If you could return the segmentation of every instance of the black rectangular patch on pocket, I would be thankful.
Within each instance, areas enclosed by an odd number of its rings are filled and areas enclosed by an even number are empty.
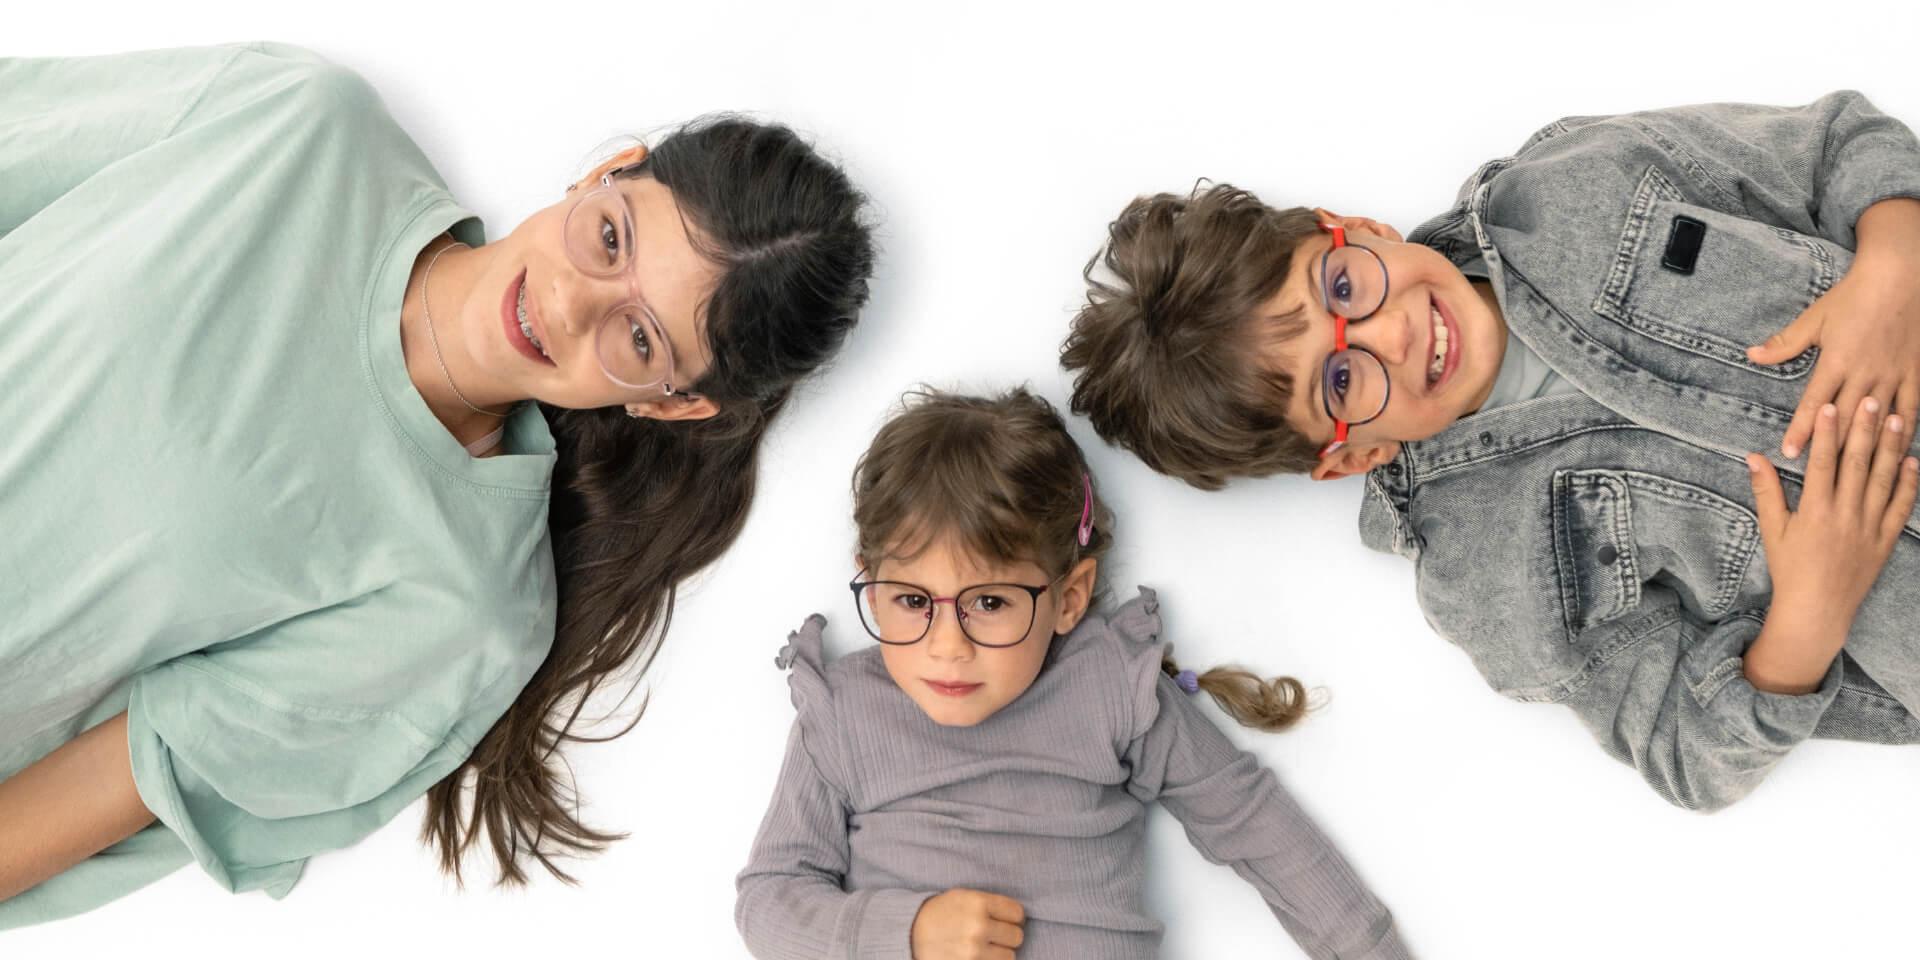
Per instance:
[[[1703,243],[1706,227],[1702,221],[1683,215],[1676,215],[1673,219],[1668,242],[1661,262],[1663,267],[1682,274],[1692,274]]]

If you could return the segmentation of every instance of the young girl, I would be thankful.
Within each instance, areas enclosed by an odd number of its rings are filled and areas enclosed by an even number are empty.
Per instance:
[[[855,470],[854,491],[860,573],[851,584],[859,619],[877,644],[826,666],[821,651],[824,617],[812,616],[781,653],[798,713],[777,789],[738,885],[736,920],[753,955],[764,958],[1154,957],[1162,928],[1146,911],[1141,888],[1145,802],[1161,800],[1208,859],[1229,864],[1258,889],[1288,932],[1313,957],[1407,957],[1390,915],[1268,771],[1230,743],[1186,696],[1203,688],[1238,721],[1262,729],[1281,730],[1305,713],[1303,689],[1291,677],[1265,682],[1240,670],[1181,671],[1169,659],[1150,589],[1105,617],[1086,614],[1096,593],[1098,560],[1111,547],[1111,516],[1097,497],[1082,454],[1049,404],[1022,389],[991,399],[928,392],[883,427]]]

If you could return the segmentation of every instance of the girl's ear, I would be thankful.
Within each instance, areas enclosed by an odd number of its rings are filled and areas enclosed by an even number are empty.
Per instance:
[[[1398,455],[1402,444],[1396,441],[1349,442],[1320,461],[1311,472],[1310,477],[1316,481],[1338,479],[1366,472],[1391,460]]]
[[[1059,592],[1060,602],[1053,631],[1057,636],[1069,633],[1086,613],[1090,605],[1097,580],[1098,559],[1090,557],[1080,560],[1061,581]]]
[[[569,193],[596,185],[602,176],[611,170],[640,162],[647,155],[648,149],[644,144],[639,144],[620,152],[602,163],[580,180],[566,188]]]
[[[641,401],[626,404],[626,411],[630,417],[655,419],[664,421],[709,419],[719,412],[718,406],[708,397],[681,393],[655,400]]]
[[[1314,213],[1325,223],[1341,227],[1350,233],[1363,233],[1387,239],[1395,243],[1404,242],[1403,238],[1399,232],[1389,225],[1383,224],[1369,218],[1339,216],[1323,208],[1314,208]]]

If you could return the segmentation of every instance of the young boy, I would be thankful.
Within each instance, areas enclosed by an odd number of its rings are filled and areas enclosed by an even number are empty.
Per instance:
[[[1811,735],[1903,744],[1920,741],[1920,523],[1912,518],[1916,474],[1911,447],[1920,380],[1920,142],[1856,93],[1838,92],[1800,109],[1720,105],[1558,121],[1469,177],[1454,207],[1403,238],[1387,225],[1319,210],[1276,210],[1225,184],[1135,200],[1111,226],[1109,243],[1088,267],[1089,296],[1061,352],[1076,377],[1071,408],[1155,469],[1212,490],[1234,477],[1305,471],[1317,480],[1366,474],[1360,534],[1368,545],[1415,560],[1420,603],[1432,625],[1468,652],[1489,683],[1506,696],[1572,707],[1610,755],[1633,765],[1660,795],[1687,809],[1714,810],[1743,797],[1792,746]]]

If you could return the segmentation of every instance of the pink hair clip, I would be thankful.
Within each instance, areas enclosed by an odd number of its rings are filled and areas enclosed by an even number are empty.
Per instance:
[[[1090,475],[1083,471],[1083,488],[1084,494],[1082,515],[1079,524],[1077,537],[1079,546],[1084,548],[1089,545],[1093,528],[1092,517],[1092,495]]]

